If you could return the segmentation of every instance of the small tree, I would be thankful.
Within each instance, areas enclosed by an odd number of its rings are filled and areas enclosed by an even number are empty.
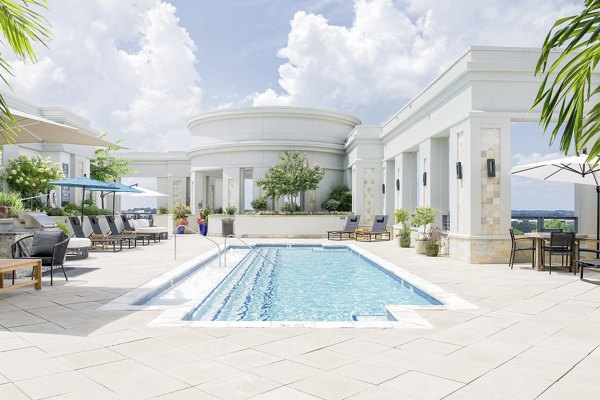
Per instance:
[[[410,238],[410,212],[406,209],[396,209],[393,214],[396,223],[401,223],[402,227],[399,231],[399,236],[405,238]]]
[[[10,188],[19,193],[24,198],[34,197],[40,193],[46,193],[54,187],[47,182],[63,179],[64,175],[58,164],[52,165],[49,158],[45,159],[38,155],[30,158],[26,156],[20,156],[14,159],[9,160],[5,173],[3,175],[3,179],[8,183]]]
[[[95,160],[90,161],[90,178],[105,182],[112,182],[122,175],[134,173],[135,171],[128,167],[132,160],[125,160],[120,157],[112,155],[111,153],[119,149],[115,147],[109,147],[107,148],[100,148],[95,151]],[[117,144],[121,143],[124,139],[116,141]],[[99,137],[103,138],[108,134],[104,134]]]
[[[323,168],[317,165],[310,166],[306,154],[302,154],[296,151],[286,151],[280,158],[281,161],[277,164],[270,167],[265,177],[261,179],[257,180],[257,185],[263,189],[266,195],[274,200],[283,197],[287,198],[290,209],[298,209],[295,198],[307,190],[315,190],[324,176],[325,172]]]
[[[110,147],[106,148],[100,148],[95,151],[95,160],[90,161],[90,178],[105,182],[112,182],[122,175],[134,173],[135,171],[127,166],[131,163],[131,160],[125,160],[115,155],[109,154],[119,149],[115,147]],[[101,196],[101,205],[104,209],[104,196]],[[121,143],[124,139],[116,140],[117,144]],[[104,134],[99,137],[104,138],[108,134]]]
[[[411,217],[413,224],[418,227],[423,227],[423,237],[426,233],[426,226],[434,222],[435,222],[435,215],[437,210],[435,208],[427,207],[417,207]]]

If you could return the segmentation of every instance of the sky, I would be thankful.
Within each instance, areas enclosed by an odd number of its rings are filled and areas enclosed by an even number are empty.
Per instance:
[[[581,0],[220,0],[51,0],[46,15],[55,35],[46,48],[39,48],[39,61],[34,65],[11,62],[15,76],[10,81],[16,94],[34,103],[47,106],[61,106],[87,117],[99,132],[109,132],[109,140],[125,139],[124,144],[132,150],[186,150],[190,141],[185,122],[195,114],[220,108],[260,105],[293,105],[325,108],[353,115],[366,124],[381,124],[404,105],[472,45],[540,46],[548,30],[558,18],[578,12],[583,7]],[[556,151],[540,144],[539,135],[521,135],[540,147],[523,146],[531,151],[519,157],[541,157]]]

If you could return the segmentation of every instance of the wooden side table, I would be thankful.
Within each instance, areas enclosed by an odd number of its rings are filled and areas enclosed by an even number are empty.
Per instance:
[[[33,284],[36,290],[41,290],[42,286],[42,266],[41,259],[0,259],[0,293]],[[22,282],[6,287],[4,287],[4,272],[9,272],[24,268],[30,268],[34,267],[34,279]]]

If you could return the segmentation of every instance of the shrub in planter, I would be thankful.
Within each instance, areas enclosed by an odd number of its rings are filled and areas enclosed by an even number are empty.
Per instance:
[[[3,206],[3,214],[2,218],[15,218],[19,212],[23,210],[24,206],[20,195],[16,193],[10,193],[0,192],[0,206]]]
[[[173,210],[173,213],[176,226],[182,225],[186,225],[187,226],[189,222],[188,223],[187,217],[191,212],[191,208],[186,205],[179,203],[177,204],[176,204]]]
[[[396,209],[393,214],[396,224],[400,223],[402,226],[398,233],[399,239],[399,243],[400,247],[406,248],[410,247],[410,241],[411,243],[410,236],[411,232],[410,231],[410,222],[409,224],[410,216],[409,211],[405,209]]]
[[[254,210],[255,211],[265,211],[267,208],[267,198],[265,197],[258,197],[250,202],[250,204]]]
[[[226,207],[225,211],[227,215],[234,215],[236,213],[237,209],[235,206],[231,205],[227,206],[229,207]]]
[[[412,222],[414,226],[418,227],[423,227],[423,231],[422,236],[417,238],[415,242],[415,249],[418,254],[425,254],[425,242],[426,226],[434,222],[435,222],[435,215],[437,211],[436,209],[429,207],[417,207],[411,217]]]

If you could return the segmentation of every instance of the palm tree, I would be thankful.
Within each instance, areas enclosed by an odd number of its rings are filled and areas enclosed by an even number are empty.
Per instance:
[[[51,36],[47,19],[32,9],[36,7],[47,8],[47,0],[0,0],[0,46],[9,47],[20,61],[36,63],[37,59],[34,47],[34,42],[46,46],[44,40]],[[11,142],[18,133],[15,129],[18,125],[12,115],[4,99],[0,94],[0,134],[7,142]],[[12,76],[12,69],[10,65],[4,58],[0,57],[0,79],[12,90],[7,80],[7,74]]]
[[[585,0],[585,8],[580,14],[560,19],[554,25],[545,39],[540,57],[536,66],[535,75],[546,73],[532,108],[542,104],[540,124],[546,132],[554,119],[557,123],[550,135],[551,144],[561,132],[560,149],[567,154],[573,141],[575,146],[575,152],[578,156],[586,146],[590,145],[589,159],[600,153],[600,140],[594,139],[600,131],[600,105],[597,104],[587,111],[590,99],[600,91],[599,87],[592,88],[591,79],[600,58],[600,0]],[[557,48],[561,50],[560,56],[549,65],[549,57],[552,50]]]

